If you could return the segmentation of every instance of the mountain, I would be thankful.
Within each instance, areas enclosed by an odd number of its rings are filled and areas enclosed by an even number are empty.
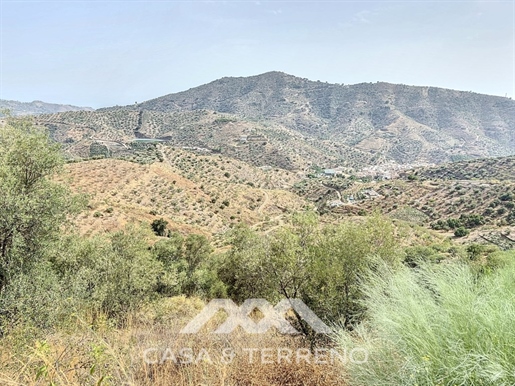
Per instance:
[[[437,164],[452,161],[485,157],[515,155],[515,101],[508,98],[430,87],[420,87],[382,83],[366,83],[354,85],[330,84],[296,77],[278,72],[271,72],[256,76],[221,79],[186,91],[168,95],[134,105],[101,109],[91,112],[70,112],[39,116],[39,122],[50,128],[57,141],[72,143],[68,148],[71,155],[88,156],[91,144],[97,141],[116,141],[126,143],[134,139],[159,138],[166,140],[170,145],[184,147],[197,147],[249,162],[255,166],[271,166],[291,170],[303,170],[313,165],[329,168],[338,167],[360,169],[371,165],[394,164],[400,165]]]
[[[0,99],[0,110],[8,109],[12,115],[17,116],[28,115],[45,114],[49,114],[70,111],[78,111],[82,110],[89,111],[93,111],[93,109],[89,107],[80,107],[69,105],[58,104],[48,103],[40,101],[27,102],[23,102],[8,100]]]
[[[186,91],[157,98],[131,107],[136,109],[166,112],[204,109],[233,114],[246,119],[274,122],[300,133],[317,139],[335,141],[401,163],[410,163],[418,161],[438,163],[462,157],[503,156],[515,153],[515,101],[508,98],[430,87],[420,87],[382,83],[365,83],[354,85],[331,84],[312,81],[278,72],[270,72],[258,76],[235,78],[224,78]]]
[[[67,167],[77,191],[85,191],[96,196],[89,214],[79,220],[81,230],[116,229],[132,218],[150,220],[162,215],[177,229],[218,236],[240,220],[266,230],[283,222],[288,213],[312,205],[329,220],[379,211],[394,218],[428,226],[452,236],[453,228],[448,224],[463,223],[479,241],[489,239],[504,245],[506,232],[515,227],[515,188],[513,168],[515,164],[515,102],[507,98],[429,87],[418,87],[383,83],[344,85],[315,82],[281,73],[274,72],[246,78],[225,78],[180,93],[172,94],[131,106],[106,108],[93,111],[72,111],[38,115],[35,122],[48,128],[53,138],[62,143],[69,158],[116,158],[134,161],[141,165],[117,160],[104,160],[70,163]],[[438,164],[431,167],[420,167],[420,164]]]

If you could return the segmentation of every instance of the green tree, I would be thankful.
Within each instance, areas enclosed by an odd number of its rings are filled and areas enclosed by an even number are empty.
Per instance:
[[[325,229],[317,252],[316,267],[312,270],[313,274],[307,302],[314,311],[322,315],[328,315],[333,321],[337,321],[348,327],[356,323],[362,318],[364,309],[361,303],[363,295],[361,285],[361,280],[373,270],[384,265],[396,266],[400,259],[400,253],[395,235],[395,228],[390,221],[378,215],[374,215],[359,223],[346,222],[336,226],[329,226]]]
[[[240,301],[250,297],[264,297],[271,301],[275,301],[281,298],[291,298],[300,297],[308,283],[315,256],[314,250],[319,232],[318,227],[318,217],[313,213],[296,214],[289,225],[267,235],[260,235],[246,226],[238,226],[233,232],[230,239],[232,247],[225,257],[221,269],[220,277],[228,285],[229,295],[233,298]]]
[[[67,188],[53,181],[52,177],[61,171],[63,160],[59,145],[51,141],[45,131],[34,126],[30,119],[20,119],[8,118],[6,125],[0,129],[0,289],[4,288],[14,276],[30,269],[30,265],[42,259],[46,246],[57,238],[69,215],[78,211],[83,202],[76,196],[72,195]]]
[[[151,227],[154,232],[157,236],[165,236],[166,234],[166,230],[168,223],[167,221],[162,218],[154,220],[151,224]]]
[[[373,216],[360,223],[347,223],[337,226],[321,227],[315,214],[311,213],[296,214],[289,225],[268,234],[260,235],[245,226],[236,228],[231,239],[232,248],[225,256],[221,265],[219,276],[227,286],[229,296],[238,301],[253,297],[262,297],[274,302],[281,298],[300,298],[316,313],[332,321],[339,320],[349,326],[362,312],[360,305],[361,295],[359,283],[361,278],[381,260],[390,265],[395,265],[400,259],[394,236],[395,230],[391,222],[378,216]]]

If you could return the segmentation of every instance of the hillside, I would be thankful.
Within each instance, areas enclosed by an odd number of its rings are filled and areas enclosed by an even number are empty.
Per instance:
[[[61,104],[48,103],[40,101],[26,102],[21,102],[17,101],[0,99],[0,111],[5,109],[9,110],[11,115],[15,116],[45,114],[49,114],[70,111],[79,111],[83,110],[88,111],[93,111],[93,109],[89,107],[83,107]]]
[[[86,158],[92,156],[91,147],[100,145],[108,148],[105,152],[114,157],[125,156],[128,149],[135,140],[158,138],[175,147],[198,148],[209,153],[217,153],[250,163],[255,166],[268,166],[291,170],[303,170],[313,164],[320,164],[330,166],[360,167],[371,162],[369,154],[341,143],[304,136],[294,130],[276,123],[250,121],[235,115],[222,114],[215,111],[201,110],[166,113],[156,111],[115,109],[115,110],[69,112],[38,116],[37,120],[38,124],[47,127],[55,140],[62,143],[69,158],[81,157]]]
[[[136,138],[162,138],[174,146],[200,147],[252,163],[257,166],[270,166],[293,170],[302,170],[311,165],[318,165],[325,168],[342,167],[361,169],[368,166],[389,163],[406,165],[423,164],[437,164],[457,160],[510,155],[515,153],[515,101],[505,98],[431,87],[419,87],[381,83],[366,83],[354,85],[332,84],[312,81],[278,72],[271,72],[256,76],[240,78],[225,78],[182,92],[171,94],[132,106],[107,108],[89,112],[84,111],[59,113],[39,116],[38,121],[52,130],[55,140],[66,143],[70,156],[88,157],[89,146],[97,140],[127,143]]]
[[[493,243],[504,249],[515,247],[515,239],[511,236],[515,231],[515,180],[513,175],[514,157],[502,157],[445,164],[429,168],[418,168],[404,172],[400,177],[385,180],[369,177],[312,175],[295,183],[292,190],[314,204],[320,212],[333,221],[338,221],[347,216],[364,215],[379,212],[393,218],[430,228],[454,238],[454,230],[461,225],[470,230],[470,235],[464,238],[463,242]]]
[[[82,233],[90,234],[121,229],[127,223],[133,221],[145,221],[149,223],[162,217],[168,221],[170,229],[186,234],[191,233],[205,234],[210,237],[221,235],[233,225],[242,222],[264,231],[281,224],[288,214],[310,205],[307,201],[285,190],[296,179],[288,172],[271,170],[267,171],[252,167],[242,162],[230,161],[220,156],[205,156],[178,149],[164,149],[164,160],[150,165],[145,165],[119,160],[95,160],[68,164],[61,180],[70,185],[75,192],[85,193],[90,197],[88,209],[75,220]]]
[[[372,162],[379,162],[383,159],[393,160],[399,163],[425,162],[438,163],[454,160],[464,157],[498,156],[514,154],[515,148],[515,138],[512,133],[515,126],[515,101],[505,98],[431,87],[419,87],[381,83],[366,83],[354,85],[332,84],[312,81],[278,72],[272,72],[261,75],[241,78],[225,78],[182,92],[161,97],[129,107],[133,109],[168,112],[207,109],[236,115],[247,119],[278,123],[308,137],[347,145],[375,155]]]
[[[428,168],[417,168],[408,173],[416,176],[421,179],[467,180],[476,180],[481,179],[486,180],[515,181],[515,156],[492,158],[456,162],[439,166]]]

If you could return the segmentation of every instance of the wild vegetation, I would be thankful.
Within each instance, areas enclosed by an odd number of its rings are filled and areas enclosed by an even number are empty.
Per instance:
[[[42,101],[22,102],[10,100],[0,99],[0,115],[1,116],[5,115],[1,113],[4,110],[9,110],[9,113],[14,116],[18,116],[40,114],[48,114],[60,112],[85,110],[89,111],[93,110],[92,108],[50,103],[47,103]]]
[[[339,177],[324,176],[322,167],[311,167],[307,177],[285,167],[262,167],[220,153],[160,144],[141,145],[136,162],[105,158],[114,146],[125,146],[114,137],[97,141],[95,160],[66,163],[64,154],[71,148],[54,143],[59,127],[47,130],[30,119],[8,119],[0,134],[0,383],[8,385],[215,385],[509,385],[515,382],[514,334],[509,331],[512,323],[515,265],[509,230],[513,219],[515,189],[509,176],[502,182],[468,179],[434,179],[432,172],[453,176],[459,171],[409,171],[404,179],[381,180],[353,175],[351,169]],[[240,328],[225,336],[211,333],[229,317],[220,311],[194,335],[181,333],[181,329],[197,315],[211,299],[228,298],[239,304],[250,298],[263,298],[276,305],[281,299],[301,299],[335,334],[317,334],[296,310],[284,314],[299,335],[282,335],[274,328],[260,335],[247,334]],[[115,126],[123,133],[128,128],[115,120],[130,117],[138,130],[145,124],[156,130],[167,123],[163,120],[151,126],[152,116],[133,111],[108,110],[104,122],[87,111],[68,114],[92,133]],[[285,349],[306,352],[327,348],[341,355],[336,362],[284,360],[268,356]],[[196,114],[222,130],[228,125],[238,125],[238,117],[198,110]],[[350,349],[359,348],[367,360],[357,361],[340,360]],[[77,127],[53,120],[66,126],[70,137],[83,134]],[[504,244],[484,233],[499,228]],[[264,315],[254,308],[248,315],[255,323]],[[260,351],[260,360],[250,361],[248,349]],[[219,355],[228,349],[235,354],[229,362]]]
[[[373,274],[367,279],[365,304],[368,311],[367,321],[351,332],[341,331],[337,339],[342,346],[357,345],[369,348],[369,361],[364,364],[349,366],[354,385],[511,385],[515,383],[515,361],[514,352],[511,348],[515,343],[515,337],[510,321],[515,315],[513,298],[515,294],[514,281],[515,274],[514,253],[495,254],[501,267],[479,276],[472,267],[462,264],[431,266],[426,265],[417,270],[401,269],[390,275]]]

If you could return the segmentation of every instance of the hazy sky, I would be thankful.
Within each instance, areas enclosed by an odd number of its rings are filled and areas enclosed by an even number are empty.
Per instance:
[[[130,104],[197,86],[225,76],[247,76],[275,70],[315,80],[349,84],[380,81],[413,85],[429,85],[503,96],[515,96],[515,1],[201,1],[20,1],[0,0],[1,70],[0,98],[24,101],[38,100],[95,107]]]

